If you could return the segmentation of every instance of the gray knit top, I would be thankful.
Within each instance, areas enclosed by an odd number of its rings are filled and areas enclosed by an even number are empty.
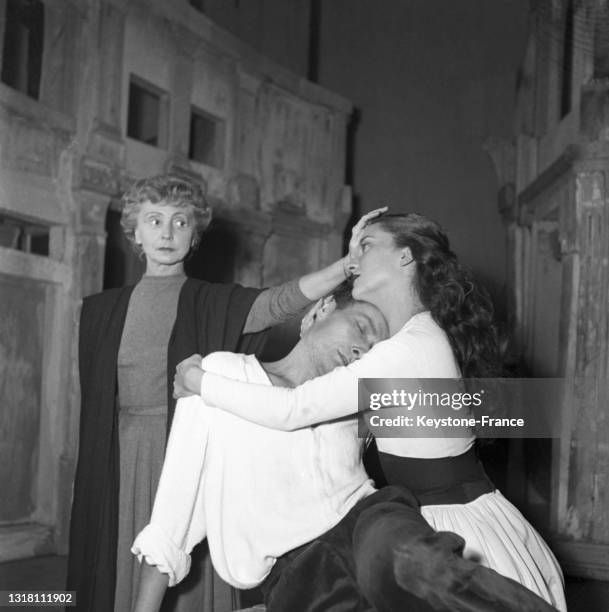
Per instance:
[[[180,290],[187,277],[183,274],[168,276],[144,276],[134,289],[130,299],[118,355],[118,374],[119,402],[121,407],[140,407],[167,406],[167,350],[171,332],[175,321]]]

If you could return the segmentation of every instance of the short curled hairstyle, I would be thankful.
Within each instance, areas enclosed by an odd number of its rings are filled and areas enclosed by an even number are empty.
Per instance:
[[[138,255],[142,252],[141,246],[135,243],[135,231],[137,223],[137,218],[142,204],[146,202],[192,208],[195,223],[192,247],[196,248],[200,242],[202,234],[211,221],[212,211],[208,201],[200,185],[193,181],[172,174],[164,174],[138,180],[125,192],[122,198],[122,206],[121,225],[128,240]]]

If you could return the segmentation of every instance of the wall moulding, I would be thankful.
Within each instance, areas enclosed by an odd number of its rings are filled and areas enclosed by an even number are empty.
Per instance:
[[[50,176],[42,176],[22,171],[0,169],[0,209],[16,214],[25,219],[34,222],[42,222],[49,225],[67,225],[70,219],[69,204],[58,192],[56,181]]]
[[[38,281],[54,283],[61,285],[65,288],[69,287],[71,282],[70,266],[46,257],[14,250],[3,247],[0,247],[0,273],[5,274],[19,278],[20,277]]]
[[[0,562],[8,561],[54,553],[53,536],[53,531],[51,527],[34,523],[10,527],[0,527]]]
[[[527,207],[533,209],[548,196],[548,192],[556,188],[557,183],[562,179],[564,180],[572,172],[575,161],[581,153],[577,147],[571,147],[558,159],[519,194],[518,199],[521,208]]]
[[[581,143],[568,145],[562,154],[519,194],[519,201],[528,201],[534,199],[536,194],[545,190],[556,181],[559,176],[572,168],[576,172],[589,171],[595,169],[606,170],[609,163],[609,142],[602,142],[596,141],[592,143]]]
[[[184,25],[170,20],[167,24],[167,30],[171,35],[175,46],[178,52],[184,56],[190,58],[196,57],[199,50],[203,44],[203,41],[200,35]]]
[[[352,110],[352,103],[341,96],[303,78],[260,53],[211,21],[202,13],[193,9],[187,2],[168,3],[163,0],[131,0],[106,0],[117,6],[134,10],[145,10],[148,15],[162,24],[172,23],[172,28],[178,33],[181,27],[189,31],[200,40],[202,45],[232,61],[238,62],[245,71],[271,81],[311,103],[316,103],[349,114]]]
[[[552,548],[558,558],[565,573],[571,576],[575,576],[589,578],[596,580],[609,580],[609,545],[566,540],[556,538],[551,540]]]
[[[0,109],[8,112],[11,116],[18,116],[60,132],[74,133],[76,129],[76,121],[69,115],[56,110],[47,106],[42,102],[35,100],[20,92],[11,88],[0,82]]]
[[[62,152],[69,148],[72,137],[72,133],[59,129],[40,120],[33,120],[30,116],[12,115],[11,120],[0,118],[1,158],[4,167],[24,172],[50,176],[56,176],[58,172],[58,161]]]

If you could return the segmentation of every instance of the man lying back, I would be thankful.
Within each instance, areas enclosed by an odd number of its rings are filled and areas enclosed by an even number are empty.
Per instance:
[[[439,563],[446,578],[443,597],[449,610],[484,610],[479,601],[506,587],[506,598],[521,610],[551,610],[532,594],[533,608],[528,604],[529,591],[497,574],[460,558],[458,536],[438,543],[435,533],[418,512],[414,498],[406,491],[387,497],[388,488],[377,493],[362,464],[362,441],[359,437],[356,417],[289,432],[268,429],[204,404],[198,395],[178,401],[151,520],[135,541],[132,549],[145,563],[135,612],[159,610],[166,587],[175,585],[188,575],[191,549],[206,537],[215,569],[226,582],[238,588],[251,588],[264,582],[279,558],[284,557],[282,568],[292,562],[288,553],[314,542],[308,552],[324,571],[333,578],[321,590],[323,598],[339,584],[336,598],[330,593],[326,601],[337,600],[338,609],[363,610],[384,609],[381,601],[368,602],[358,583],[358,574],[364,571],[366,596],[374,598],[373,592],[396,590],[399,601],[408,601],[409,610],[437,610],[419,597],[428,592],[417,578],[421,567],[426,581]],[[253,356],[217,352],[204,358],[204,369],[250,382],[291,387],[359,358],[375,343],[388,337],[388,325],[377,307],[342,296],[321,311],[293,350],[281,361],[262,364]],[[370,559],[365,550],[354,555],[351,545],[351,531],[358,531],[361,541],[370,542],[372,530],[355,530],[359,509],[368,510],[378,501],[400,511],[396,533],[402,545],[412,542],[417,551],[415,563],[407,563],[388,546],[382,563],[368,569]],[[306,584],[312,577],[305,571],[296,577],[303,583],[299,601],[302,610],[322,609],[329,612],[333,604],[318,604],[320,585]],[[284,596],[273,597],[272,589],[265,592],[268,610],[286,610]],[[517,609],[495,602],[488,610]],[[274,578],[270,582],[280,590],[285,582]],[[341,537],[323,541],[339,529]],[[395,575],[398,565],[405,579]],[[302,601],[310,591],[311,602]],[[382,571],[381,582],[374,574]],[[419,598],[406,593],[413,590]],[[461,579],[467,573],[466,586]]]
[[[178,401],[150,524],[141,532],[134,544],[134,552],[156,567],[171,587],[183,579],[189,570],[189,553],[196,544],[207,537],[214,568],[225,581],[239,588],[251,588],[261,583],[270,571],[277,557],[316,538],[334,526],[361,499],[375,490],[362,465],[362,446],[357,434],[357,419],[352,419],[287,433],[265,428],[204,405],[199,397],[192,396]],[[216,353],[205,357],[205,367],[246,381],[292,387],[360,357],[375,343],[387,337],[388,329],[384,317],[376,307],[367,302],[340,301],[340,307],[330,314],[328,309],[322,311],[291,352],[278,362],[262,364],[252,355]],[[145,590],[149,581],[143,580]]]

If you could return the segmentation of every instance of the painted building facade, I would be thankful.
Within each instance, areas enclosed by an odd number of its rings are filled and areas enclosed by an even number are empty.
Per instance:
[[[489,149],[500,179],[499,199],[508,235],[512,320],[516,351],[532,377],[565,377],[565,388],[555,416],[561,422],[561,438],[536,445],[521,490],[521,501],[533,513],[537,512],[567,573],[608,580],[609,576],[609,409],[609,160],[609,6],[606,0],[536,0],[531,6],[528,43],[518,82],[514,142],[489,142]],[[524,445],[525,457],[532,444]]]
[[[107,286],[137,281],[141,264],[126,251],[117,231],[120,194],[135,178],[172,171],[203,182],[214,208],[214,249],[202,264],[213,280],[234,280],[250,286],[271,285],[327,264],[341,255],[343,230],[351,213],[351,195],[344,183],[346,125],[352,108],[348,102],[290,72],[217,26],[197,8],[197,2],[150,0],[0,0],[0,313],[0,402],[0,561],[66,550],[72,483],[78,444],[79,397],[76,341],[80,299]]]

